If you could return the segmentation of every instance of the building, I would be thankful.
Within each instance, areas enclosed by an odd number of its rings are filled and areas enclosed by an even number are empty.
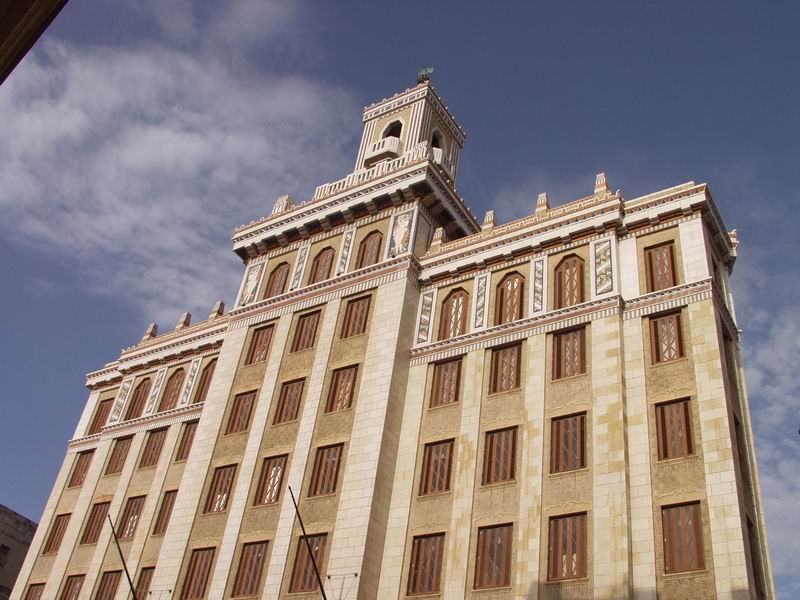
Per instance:
[[[22,565],[37,527],[35,523],[3,505],[0,505],[0,600],[8,600],[12,591],[19,571]]]
[[[29,51],[38,39],[66,4],[67,0],[5,0],[0,7],[0,85],[4,82],[16,66]]]
[[[90,393],[12,598],[128,598],[127,584],[106,516],[117,525],[120,547],[140,596],[185,598],[320,598],[313,562],[318,563],[328,598],[402,598],[415,595],[446,598],[746,599],[775,598],[729,277],[739,246],[734,232],[727,231],[706,184],[688,183],[627,201],[599,174],[589,195],[553,208],[542,193],[523,219],[499,225],[490,211],[479,223],[454,188],[465,134],[426,79],[418,85],[363,109],[363,135],[352,174],[317,188],[313,198],[299,204],[283,195],[269,215],[235,230],[232,249],[244,260],[242,283],[232,311],[217,303],[207,320],[192,325],[184,313],[174,330],[159,336],[151,324],[141,341],[86,379]],[[296,517],[289,489],[296,495],[307,537]]]

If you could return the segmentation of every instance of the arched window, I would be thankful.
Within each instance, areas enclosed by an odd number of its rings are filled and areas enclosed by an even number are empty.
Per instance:
[[[434,132],[432,136],[431,143],[431,147],[434,148],[442,148],[442,145],[440,136],[438,132]]]
[[[383,134],[382,138],[393,137],[400,138],[402,130],[402,123],[399,121],[394,121],[388,125]]]
[[[216,357],[210,361],[202,371],[197,390],[192,403],[200,403],[205,401],[215,369],[217,361]]]
[[[311,270],[308,283],[309,285],[323,281],[329,278],[331,273],[334,257],[334,250],[330,247],[326,247],[316,255],[312,263]]]
[[[584,302],[584,263],[577,255],[571,255],[564,258],[558,265],[555,271],[555,296],[554,301],[556,309],[567,307]]]
[[[521,319],[523,315],[524,277],[515,271],[506,275],[500,282],[497,287],[496,302],[496,324],[502,324]]]
[[[159,407],[158,412],[174,409],[177,405],[179,400],[179,396],[183,383],[185,375],[184,368],[179,368],[170,377],[166,384],[162,398]]]
[[[148,377],[141,381],[136,388],[127,410],[124,420],[126,421],[138,418],[142,415],[151,387],[151,379]]]
[[[373,231],[364,238],[360,244],[357,257],[356,269],[358,269],[375,264],[379,261],[379,257],[382,238],[381,232]]]
[[[459,288],[449,293],[442,304],[442,311],[440,319],[439,334],[439,340],[449,339],[460,335],[466,332],[466,326],[468,295],[463,289]]]
[[[283,262],[273,269],[268,279],[266,290],[265,298],[270,298],[284,293],[289,274],[290,267],[288,263]]]

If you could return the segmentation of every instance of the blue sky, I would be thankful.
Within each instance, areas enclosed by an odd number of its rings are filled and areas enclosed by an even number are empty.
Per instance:
[[[606,171],[611,185],[629,198],[691,180],[708,182],[729,228],[737,228],[742,242],[734,276],[738,319],[744,334],[749,387],[774,568],[782,597],[800,595],[795,563],[800,551],[800,446],[796,368],[800,345],[800,320],[794,309],[798,293],[797,182],[800,86],[797,68],[800,5],[788,2],[669,2],[475,3],[468,8],[457,2],[321,3],[233,0],[229,2],[72,0],[0,91],[0,308],[6,316],[0,336],[5,396],[0,406],[0,502],[38,519],[87,394],[82,378],[139,339],[150,320],[169,331],[185,309],[202,320],[218,298],[233,301],[242,267],[229,248],[232,228],[267,213],[281,193],[307,199],[317,184],[345,176],[354,161],[362,106],[412,85],[419,67],[434,65],[434,84],[468,133],[459,174],[458,189],[477,214],[494,207],[501,222],[531,213],[538,193],[547,190],[554,205],[591,193],[595,172]]]

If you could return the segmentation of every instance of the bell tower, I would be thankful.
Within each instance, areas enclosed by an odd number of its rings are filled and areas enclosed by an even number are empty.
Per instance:
[[[364,128],[355,166],[354,172],[370,169],[384,162],[405,158],[412,160],[417,157],[430,156],[446,173],[454,183],[456,178],[459,158],[466,134],[450,113],[434,89],[426,74],[421,74],[416,86],[365,107],[363,111]]]

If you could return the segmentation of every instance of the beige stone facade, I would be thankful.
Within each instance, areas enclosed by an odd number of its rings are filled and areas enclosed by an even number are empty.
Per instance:
[[[364,109],[364,131],[353,174],[318,188],[311,200],[298,204],[283,196],[270,215],[236,230],[233,249],[245,263],[236,306],[159,336],[151,326],[143,339],[86,379],[90,394],[11,598],[21,600],[40,584],[43,598],[60,598],[70,576],[83,576],[80,598],[95,598],[105,574],[123,567],[106,521],[96,541],[84,540],[92,505],[107,500],[111,520],[121,529],[128,498],[145,496],[133,533],[119,545],[134,583],[149,572],[151,598],[317,598],[316,582],[295,573],[307,552],[303,534],[325,536],[318,564],[327,598],[634,599],[768,599],[775,597],[735,318],[728,281],[739,241],[727,231],[706,185],[691,182],[627,201],[598,174],[592,194],[553,208],[543,194],[523,219],[498,225],[490,213],[480,225],[455,190],[455,179],[465,134],[426,80]],[[155,466],[141,468],[153,430],[168,428]],[[149,377],[151,386],[142,414],[125,420],[139,384]],[[166,492],[177,492],[165,532],[153,534]],[[121,471],[106,474],[115,446],[133,436]],[[254,543],[266,543],[246,585],[241,568]],[[354,372],[346,402],[332,409],[343,369]],[[444,369],[457,364],[457,383],[442,402]],[[513,432],[513,446],[487,459],[501,432]],[[330,447],[340,452],[330,475],[318,463]],[[181,368],[184,378],[172,405],[163,398]],[[563,436],[560,423],[581,423],[579,442]],[[58,515],[71,515],[54,550],[52,542]],[[188,458],[181,459],[185,430],[197,424]],[[674,323],[675,347],[666,347],[661,322]],[[216,471],[227,467],[234,472],[221,496]],[[110,598],[131,597],[124,573]],[[74,483],[82,453],[94,452],[82,478]],[[566,523],[583,523],[574,538],[556,533]],[[446,462],[432,462],[433,448],[449,448]],[[200,549],[210,558],[201,569],[191,556]],[[112,400],[106,421],[97,422],[104,400]],[[501,461],[505,476],[493,478],[494,460]],[[673,514],[692,514],[690,521],[668,521]],[[501,297],[501,288],[512,279],[518,285]],[[356,300],[369,308],[355,317]]]

